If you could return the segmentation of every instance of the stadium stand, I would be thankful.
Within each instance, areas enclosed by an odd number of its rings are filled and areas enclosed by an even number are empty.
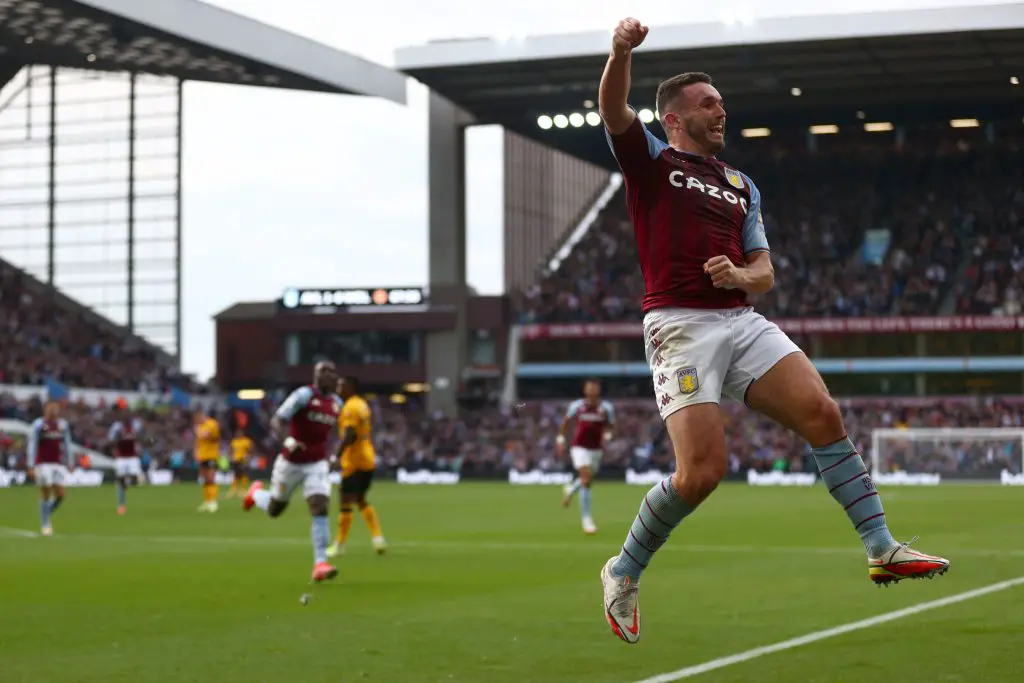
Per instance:
[[[740,140],[723,157],[751,176],[763,194],[766,227],[773,250],[777,285],[754,305],[769,317],[805,317],[1013,313],[1020,312],[1024,258],[1014,236],[1024,234],[1024,161],[1019,132],[995,127],[959,129],[923,126],[901,133],[814,136],[816,150],[804,151],[807,142],[789,139]],[[622,321],[640,319],[639,301],[643,288],[621,191],[559,267],[521,295],[522,322]],[[874,260],[864,246],[870,231],[887,230]]]
[[[401,468],[412,470],[456,471],[466,475],[503,476],[510,470],[562,471],[566,464],[555,457],[554,437],[568,401],[536,401],[510,413],[493,408],[468,411],[456,419],[428,415],[416,400],[399,406],[374,398],[375,430],[381,472],[392,473]],[[935,399],[874,399],[841,401],[852,439],[866,452],[872,429],[883,427],[1024,427],[1024,398],[963,398]],[[815,471],[805,445],[791,433],[735,404],[725,404],[730,465],[733,474],[753,470]],[[662,422],[654,405],[645,398],[616,401],[618,422],[615,437],[601,465],[604,472],[619,475],[628,468],[669,470],[673,466]],[[191,416],[188,411],[166,405],[135,410],[153,441],[144,447],[144,460],[154,468],[195,469],[191,454]],[[76,444],[105,452],[107,427],[115,418],[118,407],[68,404],[63,413],[71,424]],[[247,430],[256,443],[256,456],[264,458],[273,454],[276,446],[265,428],[276,404],[268,400],[252,413]],[[37,400],[19,402],[0,394],[0,417],[30,421],[41,414],[42,404]],[[225,405],[214,412],[225,429],[224,452],[239,416]],[[1018,472],[1022,466],[1019,453],[1016,458],[972,465]],[[11,468],[24,462],[24,442],[13,441],[6,446]]]
[[[0,361],[0,384],[41,385],[48,379],[73,386],[163,392],[174,386],[196,394],[204,391],[204,387],[192,378],[178,372],[168,356],[138,337],[133,336],[4,261],[0,261]]]

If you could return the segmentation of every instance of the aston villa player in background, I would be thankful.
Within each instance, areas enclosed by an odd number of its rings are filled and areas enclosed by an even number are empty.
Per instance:
[[[896,541],[888,528],[881,500],[860,454],[847,436],[841,413],[812,363],[782,331],[747,305],[747,295],[768,292],[775,282],[761,211],[761,195],[750,178],[716,158],[725,146],[726,109],[722,97],[706,73],[683,73],[660,83],[655,100],[668,143],[654,136],[628,105],[632,51],[644,41],[649,29],[630,17],[617,24],[599,90],[599,108],[610,147],[622,171],[645,289],[643,303],[645,344],[659,410],[673,446],[676,463],[675,473],[654,486],[646,495],[619,554],[608,560],[601,572],[606,618],[616,636],[632,644],[639,639],[641,626],[637,595],[640,577],[673,529],[711,494],[728,470],[723,420],[718,404],[724,394],[771,418],[809,442],[826,488],[844,511],[865,546],[870,579],[880,585],[941,574],[948,570],[948,560],[919,553]]]
[[[315,365],[313,383],[295,390],[280,406],[271,420],[273,434],[282,442],[282,448],[273,465],[269,491],[259,481],[252,483],[241,506],[247,511],[255,505],[266,512],[269,517],[276,518],[284,512],[295,489],[301,484],[312,520],[311,532],[314,555],[313,581],[318,582],[336,577],[337,569],[327,562],[327,550],[331,537],[328,517],[330,489],[328,455],[328,442],[336,427],[342,408],[342,401],[334,392],[338,380],[334,363],[320,362]]]
[[[45,536],[52,535],[51,519],[53,514],[61,505],[65,496],[65,485],[70,469],[74,469],[74,458],[72,446],[70,428],[66,420],[60,418],[60,405],[54,401],[45,403],[43,416],[35,420],[31,427],[27,444],[27,464],[29,475],[34,479],[40,490],[40,509],[41,533]]]
[[[114,467],[115,483],[117,491],[117,513],[122,516],[126,511],[126,492],[128,487],[135,485],[140,481],[143,475],[139,450],[143,427],[141,420],[126,413],[124,418],[113,423],[108,432],[107,438],[114,461]]]
[[[591,489],[593,477],[599,469],[604,447],[612,439],[615,420],[615,410],[609,402],[601,400],[601,389],[599,380],[591,378],[584,383],[584,398],[571,402],[561,424],[557,440],[558,455],[563,458],[567,432],[570,422],[575,420],[575,428],[570,450],[570,458],[577,476],[564,489],[563,506],[568,507],[574,495],[579,491],[581,522],[584,533],[593,534],[598,531],[591,514]]]

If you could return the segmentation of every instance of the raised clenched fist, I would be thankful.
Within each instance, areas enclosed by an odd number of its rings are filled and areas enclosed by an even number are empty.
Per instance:
[[[613,49],[619,52],[628,53],[635,48],[642,44],[648,33],[649,28],[643,25],[636,19],[628,17],[619,22],[613,33]]]

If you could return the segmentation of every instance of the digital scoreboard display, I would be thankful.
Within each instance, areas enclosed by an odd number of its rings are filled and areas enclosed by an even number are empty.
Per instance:
[[[307,289],[289,288],[283,292],[280,303],[283,308],[291,310],[330,307],[376,307],[419,306],[428,302],[425,288],[325,288]]]

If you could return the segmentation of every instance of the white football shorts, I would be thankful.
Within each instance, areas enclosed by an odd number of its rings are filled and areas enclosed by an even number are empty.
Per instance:
[[[37,485],[41,487],[64,486],[69,475],[68,469],[65,465],[56,463],[41,463],[35,466],[35,478]]]
[[[744,404],[747,388],[782,359],[801,350],[780,328],[749,307],[732,309],[711,310],[672,308],[651,310],[644,317],[644,330],[646,357],[651,369],[658,408],[663,419],[684,407],[702,403],[719,403],[723,394]]]
[[[330,496],[329,468],[326,460],[310,463],[293,463],[278,454],[272,470],[270,490],[274,499],[287,502],[297,486],[301,483],[306,498],[318,495]]]
[[[142,472],[141,459],[138,457],[119,457],[114,459],[114,469],[115,477],[119,479],[125,477],[129,477],[142,478]]]
[[[599,468],[603,452],[601,449],[589,449],[577,446],[572,446],[570,450],[570,455],[574,469],[577,471],[584,467],[589,467],[595,474]]]

